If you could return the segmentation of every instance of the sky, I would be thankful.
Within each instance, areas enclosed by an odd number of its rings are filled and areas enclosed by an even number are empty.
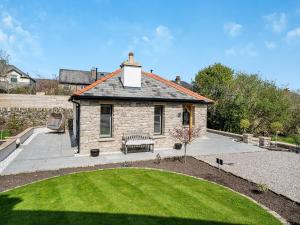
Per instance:
[[[231,67],[236,71],[259,74],[262,78],[274,81],[279,87],[287,87],[294,90],[300,89],[300,0],[263,0],[224,1],[186,0],[134,0],[93,0],[89,1],[77,0],[34,0],[0,0],[0,48],[10,55],[10,62],[34,77],[51,78],[58,74],[60,68],[88,70],[96,66],[98,70],[108,72],[116,70],[122,62],[126,60],[130,51],[134,52],[136,61],[141,63],[145,72],[151,69],[156,73],[168,79],[174,79],[176,75],[180,75],[182,79],[190,82],[198,71],[212,64],[218,62]]]

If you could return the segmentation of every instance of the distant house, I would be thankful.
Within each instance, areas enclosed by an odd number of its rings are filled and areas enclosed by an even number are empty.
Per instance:
[[[188,89],[193,90],[193,85],[185,81],[182,81],[180,76],[176,76],[175,80],[173,81],[171,82],[173,82],[184,87]]]
[[[1,90],[6,92],[9,90],[11,90],[17,88],[24,87],[28,88],[31,93],[35,93],[36,80],[29,76],[29,74],[24,72],[15,66],[13,65],[8,65],[7,71],[4,76],[2,76],[0,81],[1,85],[0,86]]]
[[[122,138],[128,135],[135,134],[140,135],[147,134],[153,137],[154,142],[154,149],[173,148],[175,141],[168,132],[178,126],[196,127],[200,129],[201,135],[205,135],[206,131],[207,111],[207,105],[213,103],[213,101],[190,90],[176,83],[163,78],[155,74],[142,71],[142,67],[139,63],[135,62],[133,53],[129,53],[129,59],[122,63],[120,68],[113,72],[101,77],[91,84],[73,94],[70,99],[73,103],[73,113],[74,119],[73,128],[78,144],[78,150],[80,154],[89,154],[90,150],[99,148],[101,152],[117,152],[124,149],[127,142]],[[140,143],[144,143],[144,140],[136,140],[131,143]],[[77,77],[73,75],[76,82],[78,81]],[[79,77],[84,73],[78,72]],[[62,70],[60,74],[65,74]]]
[[[60,69],[59,72],[59,86],[69,91],[74,92],[86,87],[107,74],[109,73],[105,72],[99,72],[98,73],[97,68],[93,68],[89,71],[80,70],[66,69]]]

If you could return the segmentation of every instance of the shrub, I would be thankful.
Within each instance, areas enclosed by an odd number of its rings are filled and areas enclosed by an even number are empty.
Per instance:
[[[264,193],[268,191],[268,189],[269,189],[267,184],[262,183],[258,183],[257,186],[257,188],[260,193]]]
[[[247,119],[243,119],[240,121],[240,125],[241,131],[242,129],[244,133],[247,131],[251,124],[249,120]]]

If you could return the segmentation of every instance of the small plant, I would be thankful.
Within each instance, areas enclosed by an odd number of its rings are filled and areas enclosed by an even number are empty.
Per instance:
[[[186,163],[186,157],[187,145],[200,136],[200,128],[192,128],[194,127],[189,128],[183,127],[177,127],[172,130],[169,131],[170,135],[173,139],[177,140],[184,144],[184,163]]]
[[[249,128],[251,124],[249,120],[247,119],[242,119],[240,122],[240,127],[243,132],[243,133],[247,132],[247,131]]]
[[[257,189],[259,193],[264,193],[268,191],[268,189],[269,189],[267,184],[262,183],[258,183],[257,185]]]
[[[283,131],[283,127],[282,123],[281,123],[277,121],[278,122],[275,122],[271,123],[270,127],[272,132],[276,135],[275,140],[276,140],[275,143],[275,149],[277,149],[277,144],[278,134],[279,134]]]
[[[159,164],[160,164],[161,160],[161,158],[160,154],[157,154],[156,157],[156,163]]]

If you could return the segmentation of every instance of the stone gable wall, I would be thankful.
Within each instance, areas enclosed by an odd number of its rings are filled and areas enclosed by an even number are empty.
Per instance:
[[[150,133],[155,139],[155,148],[173,148],[174,144],[176,141],[171,138],[168,131],[177,126],[181,126],[182,122],[182,103],[163,103],[141,102],[117,101],[109,101],[81,100],[80,118],[80,154],[89,154],[90,149],[99,147],[101,152],[105,152],[120,151],[122,143],[122,135],[128,133],[128,132],[133,133],[137,131],[143,133]],[[112,138],[100,138],[100,104],[113,104],[113,125]],[[163,135],[153,135],[154,125],[154,105],[164,105],[164,131]],[[201,127],[201,135],[206,134],[206,120],[207,106],[202,104],[197,104],[195,108],[195,126]]]

